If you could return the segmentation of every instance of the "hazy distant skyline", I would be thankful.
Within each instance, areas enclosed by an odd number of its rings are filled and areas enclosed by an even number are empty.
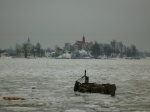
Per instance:
[[[48,48],[46,47],[54,48],[55,45],[62,47],[66,41],[72,44],[77,40],[81,40],[84,34],[86,41],[96,41],[100,43],[108,43],[114,39],[118,41],[122,41],[126,45],[135,44],[139,50],[146,51],[144,50],[150,51],[150,0],[0,0],[0,49],[10,48],[10,47],[14,48],[16,43],[21,44],[27,41],[28,37],[30,38],[32,44],[37,44],[35,43],[40,42],[43,48]]]

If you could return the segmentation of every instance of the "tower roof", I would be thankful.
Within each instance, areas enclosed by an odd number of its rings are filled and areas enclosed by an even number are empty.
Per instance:
[[[27,42],[30,43],[30,41],[29,36]]]
[[[83,37],[82,42],[85,43],[85,38],[83,34]]]

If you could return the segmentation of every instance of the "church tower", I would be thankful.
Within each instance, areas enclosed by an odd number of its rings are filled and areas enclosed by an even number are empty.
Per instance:
[[[82,42],[85,43],[85,38],[83,34],[83,37]]]
[[[30,40],[28,36],[27,44],[28,43],[30,43]]]

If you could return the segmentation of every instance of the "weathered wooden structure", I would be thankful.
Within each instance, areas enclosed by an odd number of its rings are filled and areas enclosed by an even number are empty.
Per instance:
[[[74,89],[74,91],[82,92],[95,93],[110,94],[111,96],[115,96],[116,86],[115,84],[103,84],[89,83],[89,77],[86,76],[86,69],[85,71],[85,75],[83,76],[75,82]],[[85,82],[83,83],[79,82],[84,78],[85,78]]]

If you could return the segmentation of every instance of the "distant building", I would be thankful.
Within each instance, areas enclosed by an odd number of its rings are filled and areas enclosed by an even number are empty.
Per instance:
[[[58,47],[56,48],[56,52],[58,55],[62,55],[64,52],[64,50]]]
[[[93,43],[94,42],[86,42],[85,39],[84,34],[82,40],[83,41],[76,41],[74,45],[73,45],[76,50],[80,50],[83,49],[88,50],[92,47]]]
[[[0,54],[0,57],[7,57],[11,55],[7,52],[4,52]]]
[[[31,55],[31,51],[33,47],[33,46],[30,42],[30,38],[28,36],[28,39],[26,43],[27,45],[27,51],[28,49],[27,53],[29,57]]]

